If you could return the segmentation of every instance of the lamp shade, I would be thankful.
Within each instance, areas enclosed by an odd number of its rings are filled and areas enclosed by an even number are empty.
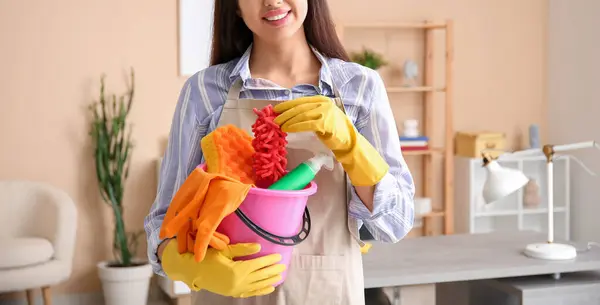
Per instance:
[[[527,184],[529,180],[521,171],[514,169],[501,167],[496,161],[490,161],[485,167],[487,171],[487,177],[483,189],[483,197],[486,203],[489,204],[501,199],[513,193]]]

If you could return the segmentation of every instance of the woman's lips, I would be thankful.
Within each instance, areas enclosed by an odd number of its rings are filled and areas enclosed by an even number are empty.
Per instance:
[[[291,11],[282,9],[276,9],[278,10],[273,10],[266,13],[263,18],[267,24],[268,24],[275,27],[280,27],[286,24],[289,18]]]
[[[263,17],[264,19],[268,19],[279,15],[284,15],[286,14],[291,10],[287,9],[274,9],[276,10],[271,10],[264,14]]]

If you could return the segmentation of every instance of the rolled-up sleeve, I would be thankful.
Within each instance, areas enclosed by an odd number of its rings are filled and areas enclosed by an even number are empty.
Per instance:
[[[367,103],[356,121],[357,130],[371,143],[387,162],[389,166],[389,171],[375,187],[373,211],[369,211],[359,197],[353,187],[349,204],[349,214],[363,224],[372,235],[374,239],[384,242],[396,242],[404,238],[414,225],[414,200],[415,188],[412,175],[402,155],[397,128],[384,83],[379,74],[372,70],[367,70],[365,81],[365,94],[371,98],[366,99]]]
[[[198,110],[198,86],[195,79],[199,76],[195,75],[185,83],[179,97],[173,117],[166,150],[161,164],[157,192],[154,203],[144,221],[144,225],[147,237],[147,255],[155,273],[161,275],[165,275],[157,256],[157,248],[163,240],[159,238],[160,229],[166,212],[175,193],[191,172],[201,161],[202,155],[199,142],[205,132],[198,122],[202,115]]]

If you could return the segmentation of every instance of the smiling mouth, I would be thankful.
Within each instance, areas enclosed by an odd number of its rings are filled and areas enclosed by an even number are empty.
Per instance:
[[[275,21],[280,20],[286,17],[289,13],[289,11],[286,13],[280,14],[275,16],[263,18],[266,20],[269,21]]]
[[[287,17],[291,12],[291,9],[290,11],[284,12],[281,13],[276,15],[265,17],[263,17],[263,20],[270,22],[279,21]]]

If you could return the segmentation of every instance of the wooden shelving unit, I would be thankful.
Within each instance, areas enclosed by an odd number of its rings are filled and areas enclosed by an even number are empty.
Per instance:
[[[422,236],[433,235],[432,224],[435,218],[442,218],[443,223],[442,234],[454,234],[454,187],[453,182],[454,174],[453,119],[452,115],[453,79],[453,23],[451,19],[444,22],[389,23],[341,24],[338,28],[338,34],[343,41],[344,32],[348,30],[381,30],[385,31],[406,30],[424,30],[424,67],[420,69],[423,76],[423,85],[415,87],[387,87],[388,95],[408,93],[423,93],[423,117],[421,127],[424,135],[429,137],[429,145],[431,149],[423,151],[403,151],[403,157],[423,157],[422,182],[421,180],[422,196],[432,198],[434,194],[434,186],[441,180],[435,179],[441,175],[434,173],[434,156],[439,156],[443,158],[442,198],[441,209],[435,209],[430,213],[422,216]],[[434,59],[435,46],[434,31],[445,31],[445,52],[444,61],[445,69],[443,86],[434,83],[434,74],[435,70]],[[434,119],[434,108],[439,106],[444,107],[444,124],[440,126]],[[444,129],[444,143],[441,147],[433,138],[433,131],[440,128]],[[434,101],[434,94],[441,94],[445,96],[443,105]]]

